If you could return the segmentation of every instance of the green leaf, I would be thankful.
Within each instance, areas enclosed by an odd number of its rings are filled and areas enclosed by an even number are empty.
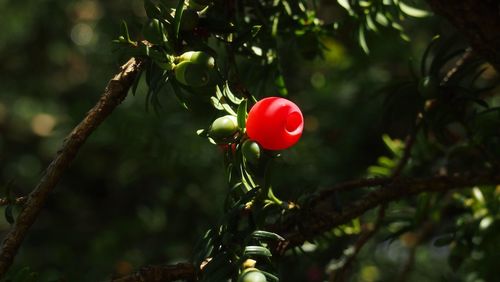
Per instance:
[[[399,7],[402,12],[407,15],[412,17],[419,18],[427,17],[431,15],[429,12],[421,9],[416,8],[404,3],[405,2],[400,1],[399,3]]]
[[[347,0],[337,0],[338,4],[344,8],[346,10],[351,13],[352,11],[351,6],[350,8],[349,1]]]
[[[374,32],[378,32],[378,29],[370,14],[367,14],[366,17],[366,25],[368,29],[374,31]]]
[[[287,96],[288,94],[288,92],[283,75],[280,72],[276,78],[275,83],[281,96]]]
[[[244,100],[239,105],[237,111],[237,119],[238,125],[241,129],[245,129],[246,124],[247,112],[247,101],[246,99]]]
[[[244,255],[247,256],[263,256],[270,257],[272,256],[271,252],[267,248],[260,246],[247,246],[246,248],[245,246]]]
[[[243,99],[236,97],[231,91],[229,87],[229,85],[227,81],[226,82],[223,88],[222,94],[229,99],[229,101],[237,105],[239,105],[243,100]]]
[[[175,79],[171,79],[173,80],[170,80],[170,85],[171,85],[175,95],[182,107],[183,107],[186,109],[188,109],[188,99],[180,87],[178,83]]]
[[[144,0],[144,8],[147,16],[152,19],[154,18],[158,19],[162,19],[162,14],[160,9],[150,0]]]
[[[440,38],[440,37],[441,36],[437,35],[435,36],[434,36],[429,44],[426,48],[423,54],[421,61],[420,69],[421,71],[421,75],[423,76],[427,75],[427,71],[426,68],[428,56],[429,56],[430,52],[434,45],[436,45]]]
[[[122,21],[121,28],[121,34],[125,39],[128,43],[133,43],[133,42],[130,38],[128,27],[126,22],[124,21]]]
[[[392,168],[396,166],[396,165],[395,161],[385,156],[382,156],[378,158],[378,163],[383,166],[388,168]]]
[[[177,40],[178,38],[179,32],[180,30],[181,20],[184,9],[185,0],[179,0],[177,7],[175,11],[174,22],[174,35]]]
[[[220,107],[228,113],[234,116],[237,116],[236,112],[229,106],[222,92],[219,87],[220,86],[216,86],[216,99],[213,99],[213,97],[211,97],[212,104],[218,109],[220,109]]]
[[[251,236],[252,237],[259,239],[268,239],[280,241],[285,241],[285,239],[281,236],[275,233],[261,230],[257,230],[252,233]]]
[[[389,25],[389,21],[385,15],[383,13],[379,12],[378,12],[375,17],[375,21],[381,25],[387,27]]]
[[[364,26],[361,25],[358,29],[358,41],[360,45],[360,46],[366,54],[369,54],[369,49],[366,40],[365,35]]]
[[[210,97],[211,104],[218,110],[224,110],[224,108],[217,98],[212,96],[213,97]]]
[[[262,25],[254,25],[253,27],[252,25],[251,32],[252,37],[254,37],[258,34],[262,27]]]
[[[273,274],[270,273],[262,270],[258,270],[266,276],[268,282],[269,281],[274,282],[278,282],[280,281],[278,277]]]
[[[368,168],[368,172],[370,175],[379,176],[388,176],[391,174],[391,170],[385,167],[375,166],[371,166]]]
[[[387,147],[393,154],[397,156],[401,154],[404,147],[404,145],[402,141],[398,139],[391,139],[389,135],[385,134],[382,137],[384,143]]]

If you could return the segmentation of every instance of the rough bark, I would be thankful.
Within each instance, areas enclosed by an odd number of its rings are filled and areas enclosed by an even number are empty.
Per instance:
[[[304,211],[291,218],[288,222],[283,225],[274,227],[273,230],[287,239],[284,246],[280,248],[283,251],[292,247],[299,246],[305,242],[335,227],[348,222],[360,216],[366,212],[378,206],[406,198],[415,195],[427,192],[443,192],[455,189],[462,189],[475,186],[490,185],[496,185],[500,184],[500,174],[496,173],[491,175],[471,176],[441,176],[425,179],[397,179],[393,183],[365,195],[357,201],[337,212],[330,211],[326,213],[321,210]],[[324,207],[320,201],[316,207]],[[322,198],[323,202],[329,198]]]
[[[445,18],[466,38],[477,54],[478,54],[493,65],[497,71],[500,71],[500,1],[496,0],[427,0],[432,9],[438,14]]]

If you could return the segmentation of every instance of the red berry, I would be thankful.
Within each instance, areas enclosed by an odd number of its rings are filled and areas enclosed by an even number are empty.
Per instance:
[[[264,148],[270,150],[280,150],[288,148],[295,144],[299,139],[302,133],[304,124],[302,114],[297,105],[287,99],[276,97],[269,97],[259,101],[253,106],[249,112],[246,124],[247,132],[249,138],[259,143]]]

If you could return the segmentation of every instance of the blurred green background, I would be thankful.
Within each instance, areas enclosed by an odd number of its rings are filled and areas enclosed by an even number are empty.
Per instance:
[[[141,82],[137,96],[129,96],[89,139],[49,200],[29,234],[15,261],[11,274],[26,266],[40,274],[40,281],[103,281],[115,274],[124,275],[146,264],[172,263],[189,260],[198,238],[219,219],[227,190],[221,153],[217,147],[196,136],[195,131],[208,125],[209,121],[197,118],[180,106],[168,86],[161,97],[162,109],[158,114],[145,109],[145,85]],[[118,36],[121,21],[126,20],[133,34],[139,30],[145,19],[142,1],[44,0],[0,0],[0,184],[4,192],[9,187],[18,197],[32,190],[65,137],[98,99],[107,82],[123,62],[113,50],[112,40]],[[400,126],[382,122],[382,87],[388,83],[409,76],[408,57],[418,58],[436,31],[447,28],[435,20],[408,20],[406,28],[413,42],[403,42],[396,31],[386,30],[368,36],[371,54],[363,54],[348,28],[337,36],[323,38],[326,47],[325,58],[308,61],[301,58],[298,46],[282,46],[283,67],[290,96],[303,110],[306,121],[305,133],[298,145],[284,153],[275,186],[277,194],[284,199],[294,200],[301,193],[327,187],[337,182],[362,176],[378,157],[387,152],[380,137],[383,132],[401,138],[406,131]],[[395,274],[403,253],[404,243],[397,242],[389,246],[378,246],[380,252],[362,252],[361,267],[355,281],[384,281]],[[326,265],[343,250],[333,247],[313,254],[286,257],[283,266],[283,281],[323,281]],[[413,281],[437,281],[440,274],[450,272],[446,264],[446,250],[429,247],[419,253]],[[329,21],[346,15],[332,1],[321,1],[319,18]],[[0,232],[5,233],[10,227],[4,218],[0,216]],[[276,90],[271,87],[256,96],[276,95]],[[253,77],[247,77],[245,82],[251,86]]]

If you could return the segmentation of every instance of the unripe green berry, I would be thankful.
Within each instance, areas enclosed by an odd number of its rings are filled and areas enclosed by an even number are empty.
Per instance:
[[[419,92],[423,98],[428,99],[436,98],[438,93],[439,83],[436,77],[432,76],[424,76],[420,81],[418,87]]]
[[[187,61],[182,62],[175,66],[174,71],[176,79],[181,83],[187,86],[197,87],[201,87],[207,85],[210,80],[210,76],[209,69],[205,66]]]
[[[231,137],[238,131],[237,118],[231,115],[227,115],[222,117],[217,118],[212,124],[208,135],[216,141],[223,141]]]
[[[250,163],[255,165],[259,162],[261,155],[261,149],[258,143],[254,141],[250,140],[246,140],[242,145],[242,152],[246,160]]]
[[[201,51],[189,51],[182,54],[182,55],[177,58],[180,62],[187,61],[194,63],[197,63],[205,66],[209,68],[213,68],[215,64],[215,61],[213,57],[206,53]]]
[[[143,33],[144,39],[153,44],[159,44],[163,43],[164,38],[160,23],[158,19],[150,19],[144,26],[142,31]]]
[[[239,277],[238,282],[266,282],[267,280],[264,274],[257,269],[253,268],[252,268],[244,271],[242,275]]]

